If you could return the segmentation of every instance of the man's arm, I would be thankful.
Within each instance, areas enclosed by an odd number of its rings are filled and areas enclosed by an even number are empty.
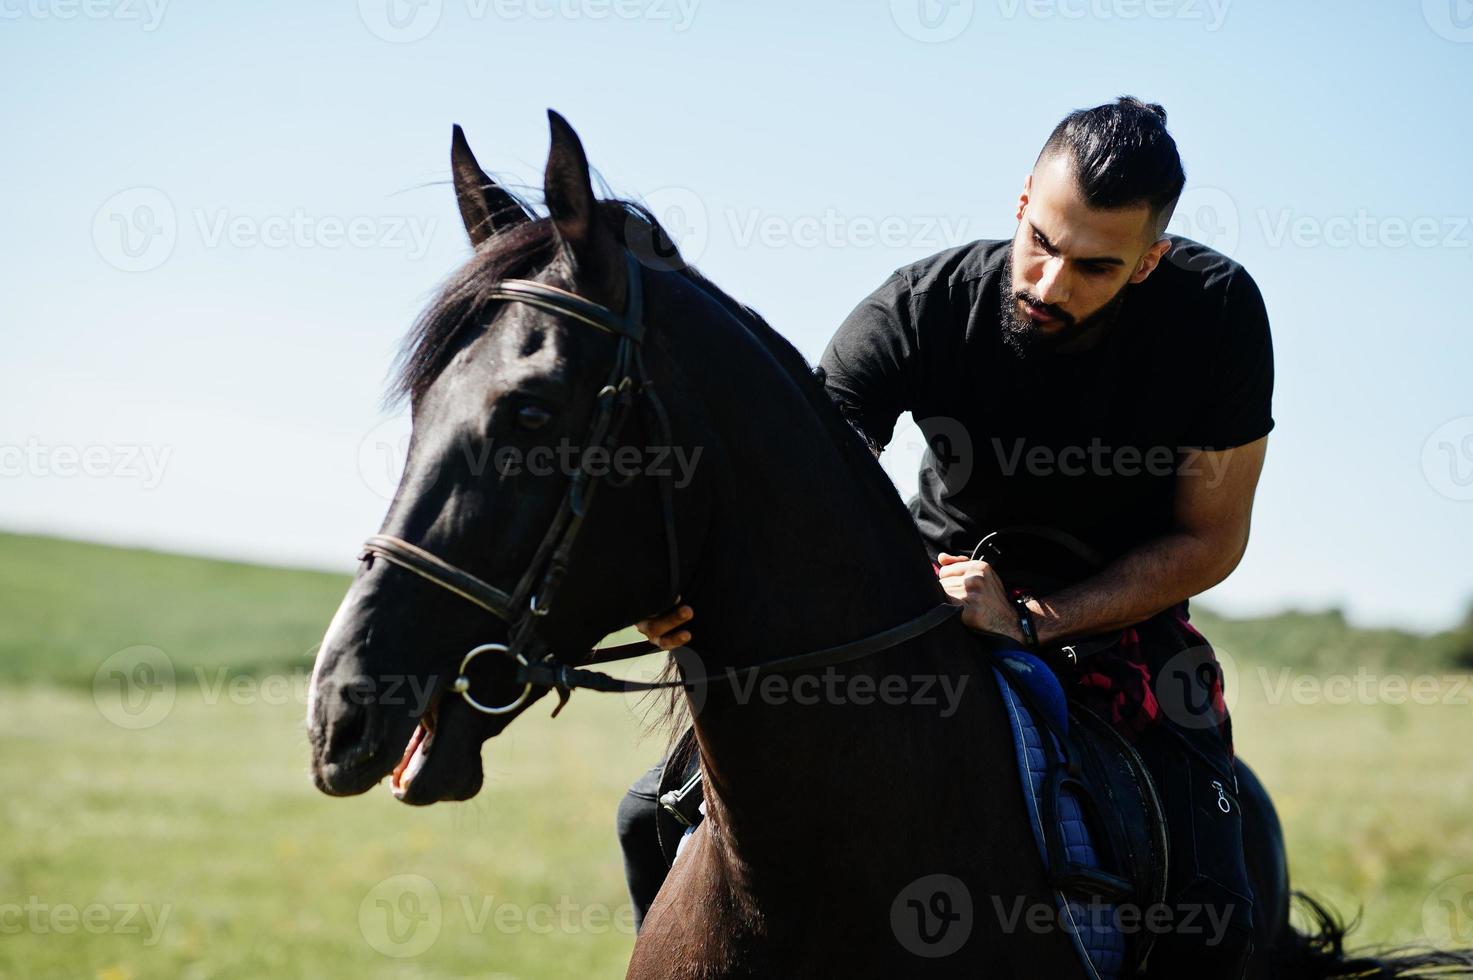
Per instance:
[[[1174,501],[1175,531],[1128,552],[1090,579],[1030,604],[1035,616],[1040,643],[1046,644],[1120,628],[1139,622],[1222,582],[1236,568],[1247,548],[1254,496],[1264,462],[1267,440],[1267,436],[1249,444],[1220,452],[1194,451],[1183,458]]]
[[[1118,629],[1140,622],[1223,581],[1240,562],[1248,542],[1253,500],[1264,462],[1267,437],[1226,451],[1190,451],[1181,460],[1174,505],[1175,530],[1128,552],[1091,578],[1054,594],[1037,597],[1030,602],[1040,645],[1052,645],[1079,637]],[[943,556],[942,579],[947,591],[966,605],[962,618],[971,628],[1021,639],[1017,613],[989,565],[954,556]]]

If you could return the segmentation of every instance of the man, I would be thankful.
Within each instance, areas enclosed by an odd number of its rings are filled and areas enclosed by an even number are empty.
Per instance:
[[[1149,967],[1152,976],[1240,977],[1251,949],[1252,895],[1244,867],[1230,729],[1211,649],[1187,622],[1187,600],[1227,578],[1245,552],[1254,494],[1272,421],[1273,360],[1267,316],[1257,286],[1241,266],[1203,246],[1164,233],[1186,178],[1162,108],[1129,97],[1068,115],[1050,135],[1019,198],[1013,240],[973,242],[899,269],[847,318],[819,363],[831,397],[877,453],[890,440],[898,415],[910,410],[932,443],[910,508],[948,594],[964,605],[963,621],[973,629],[1008,636],[1055,662],[1072,695],[1099,711],[1133,741],[1155,774],[1172,825],[1171,890],[1174,902],[1231,925],[1218,931],[1183,926],[1158,936]],[[967,557],[986,532],[1018,526],[1046,526],[1081,540],[1104,559],[1102,568],[1047,594],[1025,595],[1010,589],[993,566]],[[621,829],[635,902],[664,872],[641,861],[637,827],[652,819],[646,778],[621,808]],[[640,625],[646,635],[668,649],[690,642],[692,609],[683,607]],[[1121,637],[1113,647],[1073,666],[1058,658],[1061,643],[1112,633]]]

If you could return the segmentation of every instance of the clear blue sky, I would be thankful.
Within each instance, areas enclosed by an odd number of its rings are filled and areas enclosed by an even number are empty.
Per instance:
[[[0,312],[6,370],[0,392],[0,526],[344,570],[382,516],[389,455],[403,426],[379,411],[387,365],[411,319],[466,250],[447,184],[450,123],[463,123],[485,167],[515,181],[536,181],[546,152],[545,107],[571,119],[611,188],[656,204],[717,283],[758,308],[812,359],[853,304],[895,267],[964,240],[1010,236],[1015,197],[1041,141],[1063,113],[1129,92],[1165,104],[1190,176],[1178,229],[1245,262],[1263,289],[1276,333],[1277,415],[1248,559],[1210,599],[1230,612],[1343,604],[1357,620],[1435,628],[1454,622],[1473,593],[1473,234],[1472,23],[1466,0],[1277,3],[1264,0],[889,0],[796,3],[759,0],[377,0],[229,5],[188,0],[0,0],[0,71],[5,79]],[[889,468],[908,487],[915,455],[903,436]]]

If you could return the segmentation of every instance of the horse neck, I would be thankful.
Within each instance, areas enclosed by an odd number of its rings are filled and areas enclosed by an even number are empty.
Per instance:
[[[803,389],[816,383],[811,377],[795,378],[790,360],[801,361],[795,351],[775,349],[772,341],[732,323],[700,337],[700,354],[681,353],[688,397],[703,405],[704,430],[688,436],[704,449],[710,518],[702,536],[699,559],[684,596],[697,614],[691,628],[700,635],[693,645],[710,666],[741,666],[845,642],[895,625],[921,613],[943,598],[913,523],[883,471],[850,431],[835,433]]]
[[[760,337],[727,335],[701,337],[701,353],[687,352],[681,360],[690,398],[698,398],[708,431],[692,435],[709,450],[702,464],[713,501],[696,571],[687,585],[686,599],[695,611],[692,646],[707,671],[749,665],[856,640],[903,623],[945,600],[913,524],[894,490],[866,449],[819,414],[784,355]],[[712,823],[726,827],[725,842],[749,841],[752,853],[770,852],[770,846],[754,841],[789,821],[793,793],[846,793],[855,783],[853,771],[845,773],[846,786],[830,786],[825,769],[840,742],[881,758],[888,724],[918,725],[891,717],[857,737],[850,727],[857,717],[833,706],[767,703],[750,688],[741,696],[728,684],[713,684],[691,706],[706,773]],[[957,670],[964,658],[950,657],[966,637],[954,623],[948,629],[905,644],[903,649],[836,668],[847,676],[879,673],[878,662],[939,674]],[[920,762],[910,768],[917,780],[941,778]]]

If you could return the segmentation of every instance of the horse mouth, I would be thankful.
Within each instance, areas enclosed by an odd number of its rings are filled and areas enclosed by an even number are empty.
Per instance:
[[[406,801],[411,783],[423,771],[432,750],[442,696],[442,692],[436,692],[417,724],[405,748],[401,758],[390,774],[390,789],[397,800]]]
[[[481,745],[488,736],[478,728],[480,716],[458,704],[460,698],[446,697],[442,688],[433,696],[409,737],[398,763],[390,770],[389,788],[395,799],[408,805],[425,806],[440,802],[468,800],[476,795],[482,787],[484,776],[481,758]]]

